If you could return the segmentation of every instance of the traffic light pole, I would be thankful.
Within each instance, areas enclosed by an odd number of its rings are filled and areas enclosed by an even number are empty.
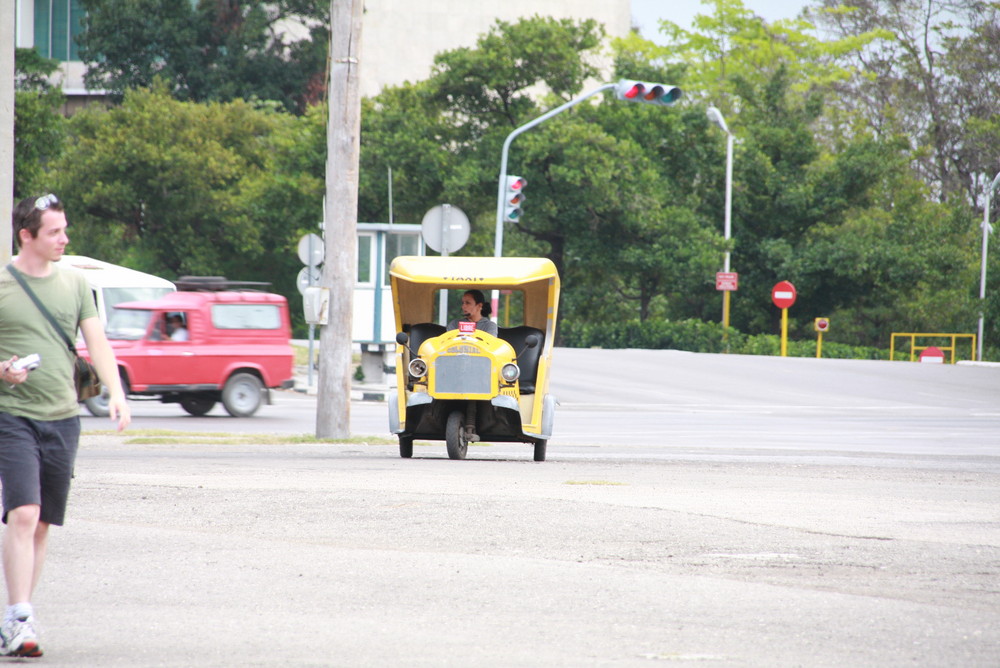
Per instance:
[[[503,228],[505,184],[507,172],[508,154],[511,143],[517,136],[585,100],[606,90],[616,89],[617,84],[609,83],[601,86],[553,109],[514,130],[508,135],[503,144],[498,184],[494,257],[501,257],[503,246]],[[492,293],[492,311],[495,317],[498,312],[499,300],[499,292],[495,289]]]
[[[509,147],[515,137],[537,125],[595,95],[607,90],[615,90],[617,99],[632,102],[664,106],[671,105],[683,95],[681,89],[675,86],[642,81],[621,80],[615,83],[606,83],[559,106],[531,121],[517,128],[508,135],[503,145],[498,187],[494,257],[501,257],[503,248],[503,228],[505,204],[505,183],[507,175],[507,163]],[[492,299],[493,313],[496,314],[498,309],[498,291],[493,291]]]
[[[503,145],[498,183],[495,241],[494,257],[501,257],[503,245],[503,226],[505,181],[507,172],[508,154],[511,143],[517,136],[556,115],[605,90],[616,89],[617,83],[609,83],[601,86],[549,111],[535,119],[513,130],[507,137]]]

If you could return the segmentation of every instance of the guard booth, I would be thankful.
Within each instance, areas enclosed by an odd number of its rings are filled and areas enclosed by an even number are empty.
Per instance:
[[[396,332],[389,274],[389,266],[396,256],[425,255],[425,245],[421,235],[422,225],[411,224],[357,223],[358,251],[358,271],[353,297],[353,324],[352,339],[355,344],[360,344],[362,367],[366,382],[382,383],[385,379],[386,360],[394,359]]]

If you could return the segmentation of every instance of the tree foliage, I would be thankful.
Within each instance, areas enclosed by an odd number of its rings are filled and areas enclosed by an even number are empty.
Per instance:
[[[822,0],[812,15],[818,24],[834,35],[848,36],[871,31],[884,36],[853,52],[841,54],[839,59],[853,68],[857,75],[835,87],[839,107],[859,113],[872,128],[886,136],[909,137],[912,160],[918,177],[928,184],[940,202],[961,193],[971,202],[978,202],[989,176],[1000,170],[1000,117],[997,113],[997,101],[1000,97],[1000,53],[996,48],[1000,35],[1000,4],[975,0]]]
[[[244,102],[197,104],[173,100],[162,87],[153,90],[139,89],[128,92],[121,106],[106,111],[95,107],[76,114],[70,121],[70,140],[52,171],[53,182],[74,211],[72,236],[76,250],[113,259],[147,270],[154,269],[173,277],[185,274],[243,274],[253,265],[247,258],[263,257],[262,230],[245,215],[245,203],[238,198],[238,183],[266,166],[270,137],[286,117],[257,109]]]
[[[61,92],[49,83],[48,78],[58,67],[57,61],[41,58],[34,49],[15,49],[14,163],[14,196],[15,201],[47,188],[45,170],[49,162],[61,153],[64,136],[64,117],[57,112],[63,100]]]
[[[508,171],[528,179],[523,219],[504,226],[504,255],[549,255],[563,277],[561,320],[569,334],[588,331],[589,323],[636,323],[650,331],[713,336],[722,307],[713,282],[728,247],[741,284],[732,301],[732,324],[746,335],[747,351],[777,331],[779,312],[770,304],[770,289],[779,280],[792,280],[800,296],[791,314],[793,335],[810,336],[813,317],[830,317],[832,342],[885,347],[893,330],[974,332],[978,303],[979,232],[976,189],[997,169],[1000,122],[996,113],[996,6],[964,0],[953,6],[952,24],[934,17],[910,0],[852,0],[848,9],[818,3],[815,14],[768,24],[737,0],[707,0],[708,12],[687,29],[663,22],[667,44],[660,47],[635,35],[615,42],[612,77],[677,83],[686,95],[675,107],[657,108],[596,96],[518,136],[510,147]],[[118,53],[102,71],[124,94],[120,108],[82,112],[68,123],[68,141],[51,155],[25,154],[32,183],[46,180],[69,201],[74,249],[169,276],[203,273],[269,280],[294,301],[295,241],[320,221],[324,189],[326,113],[322,105],[296,106],[309,97],[308,77],[281,79],[280,70],[306,62],[260,38],[275,11],[317,17],[312,2],[240,3],[88,2],[120,12],[95,15],[89,53]],[[474,229],[462,255],[493,255],[500,149],[510,132],[599,82],[607,54],[602,29],[592,22],[535,17],[496,24],[473,45],[440,53],[429,79],[388,88],[363,103],[359,220],[388,222],[391,172],[393,222],[417,223],[436,204],[451,203],[468,213]],[[704,115],[707,102],[719,106],[736,138],[731,242],[723,242],[726,140]],[[986,349],[1000,355],[1000,261],[993,252],[986,304]],[[285,87],[280,95],[255,85],[254,71]],[[131,33],[117,42],[113,26],[123,16]],[[149,45],[132,56],[124,53],[130,40]],[[320,46],[305,40],[300,53],[318,54]],[[222,21],[218,36],[204,31],[214,21]],[[280,100],[295,116],[260,99]]]
[[[202,102],[259,99],[277,101],[290,111],[303,112],[307,105],[320,99],[325,89],[325,63],[329,36],[327,11],[330,4],[317,0],[200,0],[197,4],[174,0],[82,0],[86,13],[83,32],[79,38],[81,59],[89,66],[84,80],[91,89],[107,89],[119,100],[128,89],[151,86],[156,76],[165,81],[176,99]]]

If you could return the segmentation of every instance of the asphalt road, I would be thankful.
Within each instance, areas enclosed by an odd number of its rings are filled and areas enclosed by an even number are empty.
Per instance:
[[[557,351],[554,389],[563,401],[546,463],[534,463],[529,448],[511,444],[472,446],[467,462],[450,461],[440,444],[417,445],[413,460],[400,460],[393,444],[269,444],[265,425],[309,409],[310,397],[292,396],[252,419],[167,417],[172,423],[226,425],[193,431],[232,431],[243,422],[262,425],[248,444],[194,435],[168,443],[97,434],[84,437],[67,526],[55,532],[49,562],[35,601],[45,633],[45,665],[170,666],[302,665],[315,666],[996,666],[1000,648],[1000,374],[996,368],[708,356],[660,351]],[[386,423],[383,404],[354,403],[351,421],[360,435]]]
[[[549,459],[585,456],[600,445],[602,457],[731,459],[744,458],[805,462],[846,461],[883,463],[899,456],[918,456],[943,465],[991,466],[1000,448],[1000,366],[933,365],[912,363],[694,354],[674,351],[556,349],[551,391],[559,398],[555,432],[549,446]],[[190,417],[177,405],[133,401],[134,429],[303,435],[315,433],[317,397],[294,392],[273,392],[274,405],[264,406],[254,418],[230,418],[219,404],[206,417]],[[354,402],[351,407],[352,434],[389,439],[386,404],[378,402]],[[490,451],[516,457],[531,453],[528,446],[495,444]],[[84,416],[84,429],[106,428],[107,420]],[[418,450],[418,454],[445,456],[443,446]]]

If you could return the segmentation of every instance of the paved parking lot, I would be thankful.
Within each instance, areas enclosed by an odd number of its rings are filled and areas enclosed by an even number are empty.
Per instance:
[[[721,666],[994,666],[1000,653],[1000,522],[996,472],[888,466],[842,466],[775,462],[654,460],[593,456],[537,463],[483,447],[461,463],[444,459],[434,447],[418,446],[414,460],[399,460],[394,446],[353,444],[235,445],[196,443],[144,444],[123,436],[85,436],[67,526],[54,533],[50,559],[36,598],[48,665],[161,666],[309,665],[322,666],[635,666],[687,664]]]

